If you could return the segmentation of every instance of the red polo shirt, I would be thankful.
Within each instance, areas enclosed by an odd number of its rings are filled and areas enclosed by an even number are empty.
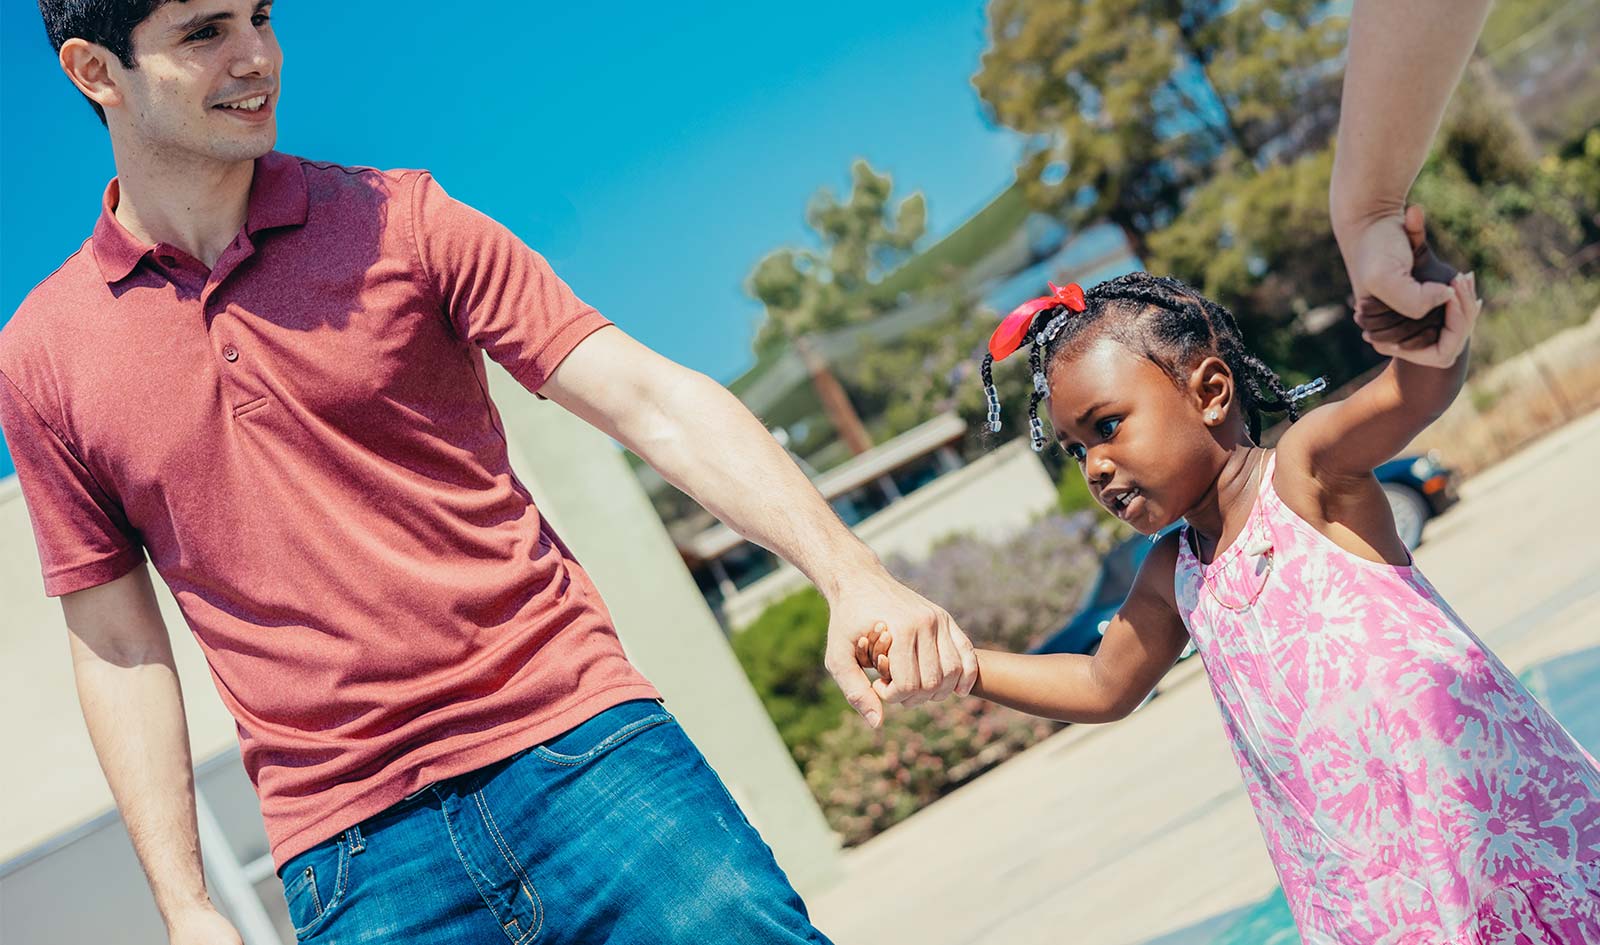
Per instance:
[[[506,437],[486,385],[484,350],[533,392],[582,339],[608,324],[508,230],[446,195],[426,172],[346,168],[273,153],[257,161],[245,227],[211,269],[172,246],[142,244],[115,220],[115,180],[92,238],[29,295],[0,336],[0,415],[35,531],[48,595],[60,595],[114,580],[148,557],[172,591],[209,662],[218,691],[237,722],[244,764],[259,794],[274,857],[278,864],[432,782],[484,766],[560,733],[616,703],[658,694],[626,660],[597,589],[538,511],[508,463]]]

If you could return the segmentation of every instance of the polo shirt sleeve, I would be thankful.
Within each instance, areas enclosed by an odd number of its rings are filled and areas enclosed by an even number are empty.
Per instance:
[[[430,174],[420,173],[415,180],[412,200],[414,233],[421,268],[459,336],[480,346],[529,390],[536,394],[563,359],[589,334],[612,323],[583,301],[554,273],[544,258],[496,221],[449,196]]]
[[[143,547],[119,504],[102,489],[93,475],[6,374],[0,372],[0,426],[13,459],[33,529],[41,563],[46,596],[59,596],[106,583],[127,574],[144,560]]]

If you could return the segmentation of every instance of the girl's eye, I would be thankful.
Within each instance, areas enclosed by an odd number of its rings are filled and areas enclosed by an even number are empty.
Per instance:
[[[1086,448],[1080,444],[1070,444],[1065,447],[1067,454],[1075,460],[1080,463],[1084,462],[1086,458]]]
[[[1121,418],[1109,418],[1096,422],[1096,431],[1102,438],[1107,439],[1111,438],[1115,433],[1117,428],[1120,424]]]

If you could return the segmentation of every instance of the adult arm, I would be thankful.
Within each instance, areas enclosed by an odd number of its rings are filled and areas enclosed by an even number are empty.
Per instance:
[[[1351,16],[1349,50],[1330,195],[1332,223],[1356,296],[1373,295],[1404,315],[1417,318],[1447,301],[1448,288],[1420,283],[1412,275],[1412,258],[1402,225],[1406,197],[1427,155],[1446,106],[1468,60],[1487,17],[1490,0],[1357,0]]]
[[[178,676],[168,636],[145,565],[110,582],[64,595],[61,600],[69,631],[70,650],[79,699],[94,749],[174,945],[239,945],[240,936],[212,904],[205,886],[198,836],[192,764]]]
[[[892,578],[874,553],[845,526],[766,428],[722,385],[653,352],[612,325],[591,333],[569,352],[538,391],[626,446],[739,534],[787,559],[819,588],[831,608],[825,664],[852,706],[874,726],[881,720],[882,700],[912,704],[969,690],[978,669],[971,644],[948,614]],[[876,623],[888,624],[898,644],[891,653],[897,682],[877,693],[854,658],[853,643]]]

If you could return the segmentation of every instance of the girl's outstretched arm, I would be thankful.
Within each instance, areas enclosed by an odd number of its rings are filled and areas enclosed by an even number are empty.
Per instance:
[[[1295,461],[1320,483],[1337,486],[1340,480],[1367,480],[1375,468],[1393,457],[1448,408],[1462,388],[1467,368],[1467,342],[1481,307],[1473,274],[1461,274],[1451,284],[1451,295],[1446,304],[1445,325],[1436,344],[1418,352],[1372,338],[1374,349],[1392,358],[1381,373],[1345,400],[1319,407],[1291,426],[1277,445],[1281,461]]]
[[[1178,613],[1173,588],[1179,533],[1175,532],[1163,537],[1145,560],[1126,601],[1110,623],[1094,656],[1071,654],[1029,655],[979,649],[979,673],[972,694],[1031,714],[1069,722],[1108,722],[1123,718],[1137,708],[1174,663],[1188,641],[1187,632]]]

